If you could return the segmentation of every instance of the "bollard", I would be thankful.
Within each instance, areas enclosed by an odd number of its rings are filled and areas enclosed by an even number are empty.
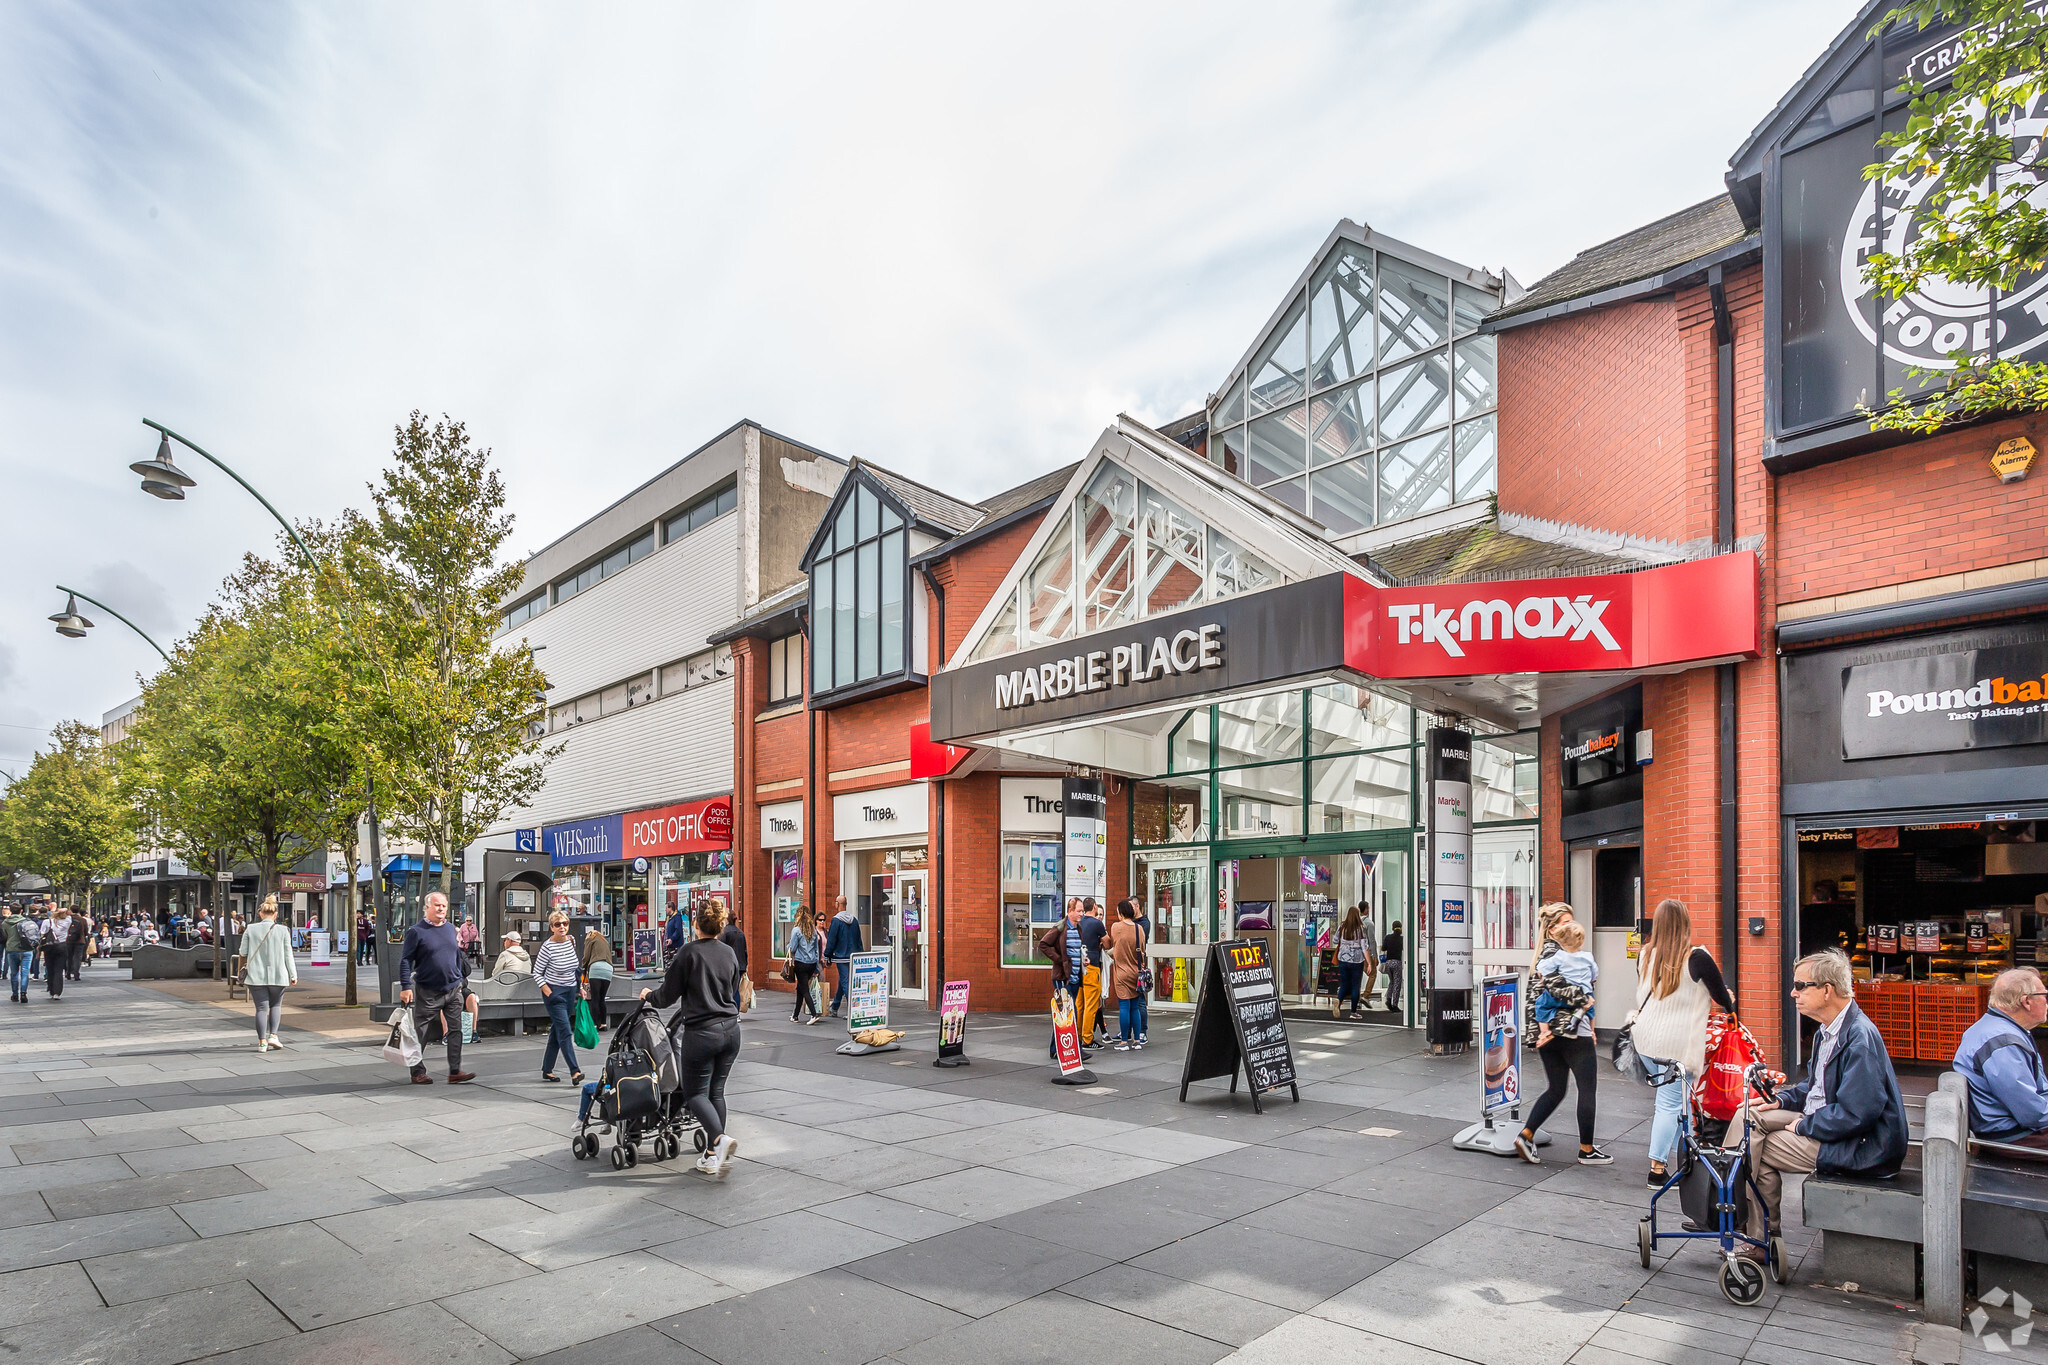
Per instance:
[[[1954,1093],[1939,1090],[1927,1097],[1922,1147],[1923,1293],[1925,1321],[1954,1328],[1961,1326],[1963,1306],[1962,1194],[1967,1135],[1963,1125],[1963,1106]]]

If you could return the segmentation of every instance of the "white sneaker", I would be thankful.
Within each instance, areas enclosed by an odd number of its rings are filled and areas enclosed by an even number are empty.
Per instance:
[[[267,1047],[271,1049],[282,1050],[285,1046],[276,1035],[271,1035],[267,1040]]]
[[[257,1047],[258,1054],[267,1054],[269,1047],[267,1040],[259,1040]]]
[[[723,1174],[718,1158],[714,1153],[708,1152],[696,1160],[694,1169],[700,1173],[718,1177]]]
[[[736,1139],[727,1134],[720,1137],[714,1145],[711,1153],[716,1164],[715,1173],[723,1177],[727,1172],[730,1160],[737,1152],[739,1145]]]

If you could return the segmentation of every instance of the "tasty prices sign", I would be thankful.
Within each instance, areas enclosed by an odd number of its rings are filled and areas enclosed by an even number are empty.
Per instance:
[[[651,857],[725,849],[731,847],[733,821],[730,797],[720,796],[701,801],[667,806],[627,814],[624,818],[624,858]]]

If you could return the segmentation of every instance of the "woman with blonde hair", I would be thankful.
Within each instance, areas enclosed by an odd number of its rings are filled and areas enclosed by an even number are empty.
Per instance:
[[[289,931],[277,922],[278,898],[273,894],[265,896],[258,909],[258,923],[248,928],[240,939],[239,950],[242,962],[242,980],[254,1008],[259,1053],[283,1048],[277,1035],[281,1013],[281,1002],[286,986],[298,984]]]
[[[1562,1102],[1567,1088],[1576,1088],[1576,1114],[1579,1132],[1578,1164],[1590,1166],[1610,1165],[1613,1158],[1595,1143],[1597,1056],[1592,1011],[1586,1008],[1570,1025],[1548,1031],[1536,1052],[1545,1072],[1546,1088],[1536,1100],[1514,1142],[1517,1152],[1532,1165],[1540,1163],[1535,1134]],[[1555,901],[1539,908],[1539,943],[1533,955],[1530,980],[1525,985],[1525,1027],[1535,1030],[1534,1003],[1539,992],[1535,983],[1544,959],[1566,950],[1559,938],[1584,939],[1571,906]],[[1546,982],[1546,988],[1557,994],[1557,977]],[[1579,932],[1567,933],[1566,925]]]
[[[1689,911],[1682,901],[1668,897],[1655,906],[1650,936],[1639,957],[1639,985],[1635,1008],[1627,1022],[1635,1050],[1653,1076],[1663,1075],[1656,1089],[1656,1104],[1648,1144],[1648,1185],[1661,1187],[1668,1177],[1668,1164],[1675,1154],[1686,1100],[1694,1080],[1702,1073],[1710,1003],[1733,1015],[1736,1004],[1710,951],[1693,943]]]

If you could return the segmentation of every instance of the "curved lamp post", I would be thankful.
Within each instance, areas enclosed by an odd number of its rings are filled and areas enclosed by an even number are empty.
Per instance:
[[[94,623],[79,613],[76,602],[80,599],[106,612],[115,619],[127,626],[159,653],[168,664],[170,657],[155,641],[131,621],[107,605],[76,590],[56,584],[56,590],[68,593],[64,611],[47,618],[56,623],[56,632],[69,638],[84,638],[88,629],[94,628]]]
[[[184,501],[186,489],[196,486],[197,480],[174,463],[170,443],[174,440],[220,469],[248,492],[278,521],[311,570],[318,574],[323,567],[287,520],[269,500],[222,460],[163,424],[144,417],[143,424],[159,433],[159,445],[153,458],[132,463],[130,469],[141,477],[141,490],[164,501]],[[389,913],[383,892],[380,829],[376,808],[373,777],[366,763],[365,774],[369,827],[373,907],[376,911],[381,1005],[392,1003],[393,964],[388,960]],[[354,966],[355,956],[352,952],[348,961],[350,1000],[353,1004]]]

